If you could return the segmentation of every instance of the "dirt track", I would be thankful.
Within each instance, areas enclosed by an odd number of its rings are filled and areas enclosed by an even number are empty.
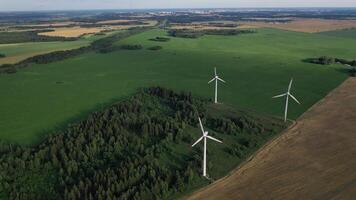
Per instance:
[[[356,200],[356,78],[349,78],[338,88],[332,92],[324,99],[315,105],[299,119],[297,123],[278,138],[268,144],[262,149],[248,162],[243,165],[229,176],[197,192],[187,199],[191,200],[203,199],[208,200],[216,199],[220,200],[237,199],[245,200],[254,199],[279,199],[283,200],[306,199],[318,199],[322,200],[333,199]]]

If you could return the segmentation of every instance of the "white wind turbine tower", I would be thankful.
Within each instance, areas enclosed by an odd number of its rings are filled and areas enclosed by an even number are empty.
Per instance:
[[[215,81],[215,104],[218,103],[218,96],[217,98],[218,92],[218,81],[220,81],[226,83],[223,79],[219,78],[219,76],[218,76],[216,71],[216,67],[215,66],[214,71],[215,75],[213,79],[208,82],[208,84],[209,84],[214,81]]]
[[[208,135],[208,132],[204,130],[200,117],[199,118],[199,122],[203,136],[198,139],[192,146],[193,147],[197,144],[202,140],[204,139],[204,148],[203,165],[203,176],[207,178],[206,171],[206,158],[207,142],[207,138],[213,140],[217,142],[221,143],[223,142],[219,140]]]
[[[286,99],[285,110],[284,120],[286,123],[288,111],[289,97],[290,97],[299,104],[301,103],[290,93],[290,92],[293,81],[293,80],[292,78],[289,84],[288,91],[286,93],[279,95],[273,97],[273,98],[277,98],[286,96]]]

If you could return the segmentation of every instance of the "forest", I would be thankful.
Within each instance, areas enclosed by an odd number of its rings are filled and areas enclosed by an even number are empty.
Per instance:
[[[50,134],[40,143],[34,146],[28,147],[0,142],[0,199],[7,199],[106,199],[131,199],[135,200],[170,199],[200,185],[202,181],[208,183],[200,174],[202,156],[201,149],[197,148],[190,150],[190,146],[201,133],[198,127],[198,116],[200,116],[212,135],[219,133],[217,137],[226,143],[219,158],[229,162],[243,161],[246,157],[286,127],[281,121],[270,117],[261,117],[243,112],[236,112],[225,108],[219,112],[215,108],[211,108],[211,100],[198,98],[187,92],[177,92],[159,87],[143,88],[126,100],[114,104],[100,111],[92,113],[84,120],[69,125],[67,129]],[[191,150],[182,155],[177,152]],[[209,170],[212,165],[210,161],[208,165]],[[234,139],[225,139],[229,137]]]

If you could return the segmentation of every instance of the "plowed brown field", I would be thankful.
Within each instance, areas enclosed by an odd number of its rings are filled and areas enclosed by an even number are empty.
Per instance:
[[[299,118],[297,123],[280,136],[266,145],[245,163],[230,175],[199,191],[186,199],[193,200],[220,200],[239,199],[243,200],[258,199],[288,200],[311,199],[317,199],[324,200],[329,199],[356,200],[356,78],[350,78]]]

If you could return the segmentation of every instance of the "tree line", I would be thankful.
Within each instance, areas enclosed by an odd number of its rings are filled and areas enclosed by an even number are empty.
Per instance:
[[[349,72],[351,76],[356,76],[356,60],[349,60],[345,59],[337,58],[326,56],[322,56],[318,58],[312,58],[304,60],[304,61],[316,64],[325,65],[329,65],[337,63],[337,64],[341,64],[349,66]]]
[[[328,56],[322,56],[318,58],[314,58],[306,59],[305,61],[316,64],[327,65],[329,65],[337,63],[346,65],[355,66],[356,66],[356,60],[350,60],[338,58],[336,58]]]
[[[167,37],[163,37],[157,36],[157,37],[149,39],[149,40],[159,42],[167,42],[171,39]]]
[[[160,46],[150,46],[152,47],[148,47],[147,49],[153,51],[157,51],[162,49],[164,47]]]
[[[246,29],[247,30],[228,29],[219,29],[201,30],[181,29],[172,29],[168,31],[168,35],[172,36],[173,37],[192,38],[198,38],[205,35],[220,35],[231,36],[243,34],[247,34],[256,33],[256,30],[252,30]]]
[[[137,25],[148,25],[149,23],[141,21],[133,20],[131,21],[114,22],[108,23],[110,22],[106,23],[95,23],[81,24],[80,27],[87,28],[97,27],[110,26],[117,26],[122,25],[120,26]]]

